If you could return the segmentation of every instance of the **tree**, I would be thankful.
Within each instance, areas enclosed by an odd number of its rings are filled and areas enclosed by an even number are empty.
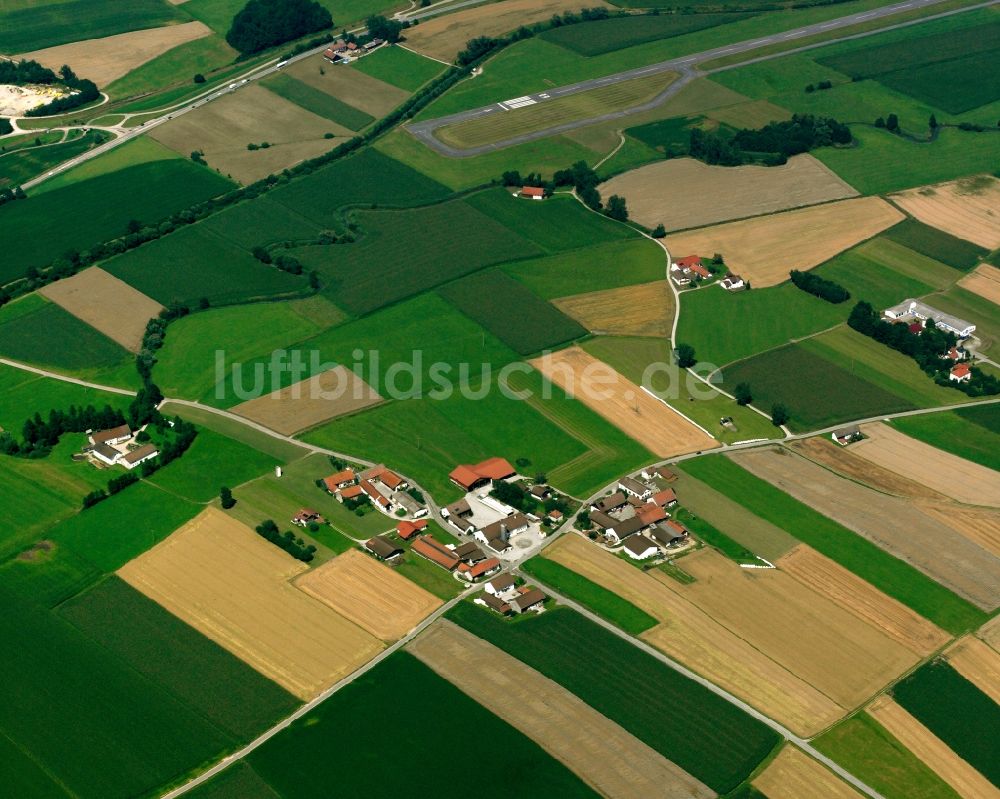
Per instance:
[[[251,0],[235,15],[230,29],[226,35],[226,41],[242,54],[251,54],[300,37],[306,34],[332,27],[333,21],[329,11],[314,0]]]
[[[0,136],[9,134],[13,132],[13,128],[10,122],[7,118],[0,117]]]
[[[882,117],[878,117],[874,122],[875,127],[881,129],[886,127],[886,120]]]
[[[899,122],[898,117],[895,113],[891,113],[887,116],[885,124],[886,129],[892,132],[899,132]]]
[[[236,501],[232,494],[232,490],[224,486],[220,488],[220,501],[223,509],[231,509],[236,503]]]
[[[666,234],[665,226],[661,223],[656,226],[651,234],[655,238],[664,238]]]
[[[201,73],[196,73],[193,77],[193,82],[197,84],[205,83],[207,78]]]
[[[686,369],[694,366],[696,362],[695,351],[693,346],[685,343],[678,343],[676,350],[677,359],[679,367]]]
[[[789,413],[787,407],[781,403],[776,403],[772,406],[771,413],[772,423],[777,427],[781,427],[787,423],[789,419]]]
[[[742,382],[737,384],[734,390],[734,396],[738,405],[745,406],[751,403],[753,398],[750,384],[747,382]]]
[[[604,213],[610,218],[623,222],[628,220],[628,212],[625,198],[618,195],[612,195],[607,202]]]
[[[143,227],[141,222],[135,219],[132,219],[127,222],[126,228],[128,233],[138,233]]]
[[[936,115],[932,113],[929,118],[928,126],[932,131],[938,127],[938,123],[936,117]]]
[[[377,38],[382,39],[390,43],[395,43],[400,40],[403,27],[402,23],[396,20],[391,20],[381,15],[374,15],[367,18],[366,23],[366,27],[372,38]]]

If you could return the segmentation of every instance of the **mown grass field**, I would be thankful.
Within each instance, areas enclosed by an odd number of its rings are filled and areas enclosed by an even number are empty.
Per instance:
[[[475,274],[439,288],[439,293],[476,322],[480,324],[521,355],[527,355],[551,348],[586,335],[587,331],[577,322],[563,313],[554,306],[536,296],[531,290],[502,271],[493,269]]]
[[[914,219],[906,219],[883,233],[882,237],[898,243],[916,252],[962,271],[971,271],[987,253],[985,249]]]
[[[778,737],[769,729],[715,695],[572,610],[550,608],[544,615],[519,624],[509,624],[486,610],[469,603],[459,603],[446,616],[479,637],[484,638],[561,685],[716,791],[724,792],[737,786],[775,747]],[[629,684],[657,686],[653,691],[637,694],[622,691],[620,686]]]
[[[350,67],[370,76],[407,91],[414,92],[445,69],[445,66],[410,50],[394,46],[389,47],[383,46],[373,53],[352,63]]]
[[[479,739],[503,741],[505,773],[529,796],[595,797],[594,792],[539,746],[440,677],[406,652],[397,652],[333,696],[309,714],[253,752],[248,759],[254,770],[282,796],[317,797],[328,795],[331,785],[337,785],[338,793],[346,796],[383,795],[417,795],[455,798],[468,796],[468,787],[452,770],[428,767],[428,753],[448,751],[455,741]],[[401,740],[420,741],[422,745],[398,747],[392,768],[384,768],[385,720],[392,716],[394,734]],[[305,750],[316,756],[309,769],[288,768]],[[350,745],[344,745],[345,723],[350,727]]]
[[[46,180],[32,191],[32,197],[99,176],[110,174],[129,167],[156,161],[177,160],[183,158],[179,154],[167,148],[148,136],[141,136]]]
[[[752,474],[723,456],[709,456],[685,462],[685,471],[723,492],[758,516],[778,526],[949,632],[959,634],[982,623],[986,614],[912,567]]]
[[[373,116],[344,102],[333,96],[312,87],[286,74],[277,74],[261,82],[267,89],[313,113],[337,123],[353,131],[359,131],[374,121]]]
[[[591,611],[610,621],[631,635],[637,635],[653,627],[658,623],[656,619],[623,598],[560,564],[542,557],[536,557],[524,563],[523,570],[534,577],[578,602]]]
[[[909,436],[987,467],[1000,471],[1000,430],[997,425],[1000,420],[1000,405],[992,404],[974,408],[895,419],[890,424]]]
[[[232,63],[239,54],[219,35],[209,35],[177,46],[143,64],[107,86],[105,90],[114,99],[127,98],[161,90],[181,84],[186,88],[193,86],[193,75],[202,74],[211,79],[217,77],[211,73]]]
[[[934,286],[898,272],[859,247],[839,255],[814,270],[820,277],[838,283],[850,292],[851,298],[844,304],[850,307],[856,302],[862,300],[869,302],[876,308],[883,308],[894,305],[903,299],[920,297],[932,291]]]

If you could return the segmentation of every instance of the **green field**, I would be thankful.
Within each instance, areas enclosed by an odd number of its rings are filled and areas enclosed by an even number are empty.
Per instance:
[[[14,796],[29,796],[38,799],[69,799],[70,795],[36,762],[4,735],[0,735],[0,762],[4,762],[4,769],[6,788]]]
[[[265,87],[276,94],[319,116],[323,117],[354,131],[359,131],[376,120],[373,116],[350,105],[327,93],[314,88],[287,74],[277,74],[262,81]]]
[[[463,312],[521,355],[530,355],[587,335],[587,331],[577,322],[546,301],[539,298],[528,288],[502,271],[495,269],[474,274],[439,289],[439,293]]]
[[[210,780],[197,786],[188,793],[189,799],[282,799],[279,795],[259,776],[245,760],[240,760]]]
[[[890,424],[906,434],[931,445],[992,469],[1000,471],[1000,430],[996,429],[1000,415],[1000,405],[992,404],[978,407],[961,409],[954,411],[894,419]]]
[[[982,623],[987,615],[980,610],[904,562],[752,474],[723,456],[708,456],[684,462],[685,471],[723,492],[758,516],[778,526],[949,632],[959,634]]]
[[[61,163],[84,153],[107,140],[109,136],[101,132],[90,131],[78,137],[72,132],[66,142],[23,149],[6,154],[0,160],[0,188],[20,185],[40,175],[49,169]]]
[[[70,250],[83,250],[105,240],[125,234],[127,223],[133,219],[148,224],[160,221],[175,212],[229,190],[233,184],[215,173],[186,160],[172,159],[137,165],[5,205],[0,211],[0,238],[5,244],[5,257],[0,272],[0,282],[6,282],[20,276],[30,267],[44,267]]]
[[[363,57],[352,63],[351,67],[370,76],[407,91],[414,92],[445,69],[444,65],[410,50],[395,46],[384,46],[369,55]]]
[[[214,78],[213,72],[233,63],[238,54],[220,35],[211,35],[181,44],[150,60],[110,84],[106,89],[107,93],[116,100],[142,95],[181,85],[187,88],[194,88],[193,79],[195,74],[202,74],[209,80]],[[165,107],[170,102],[162,102]]]
[[[926,664],[895,686],[892,691],[894,699],[960,757],[995,785],[1000,786],[1000,760],[996,759],[995,743],[1000,737],[1000,707],[974,684],[962,676],[945,662],[937,661]]]
[[[46,180],[31,191],[33,197],[92,178],[113,173],[131,166],[158,161],[182,159],[179,154],[147,136],[141,136]]]
[[[239,203],[209,217],[199,224],[240,247],[249,250],[256,246],[268,246],[288,241],[315,240],[321,229],[317,224],[276,201],[269,194],[250,201]]]
[[[985,249],[933,227],[924,224],[914,219],[906,219],[881,234],[880,238],[886,238],[905,246],[916,252],[962,271],[968,271],[975,267],[987,253]]]
[[[949,287],[962,277],[962,272],[935,259],[904,245],[893,239],[883,235],[867,241],[850,251],[866,260],[879,265],[903,277],[931,286],[936,289],[944,289]],[[864,297],[865,293],[863,286],[859,288],[858,296]],[[896,304],[897,300],[889,304]]]
[[[889,733],[868,714],[862,712],[842,722],[813,741],[814,746],[888,799],[958,799],[958,795],[951,787]]]
[[[549,609],[544,615],[521,624],[510,624],[474,604],[462,602],[450,611],[446,617],[473,633],[493,643],[555,681],[713,789],[722,793],[736,787],[778,743],[776,734],[729,703],[581,615],[566,608]],[[655,690],[632,694],[621,689],[628,684],[655,686]]]
[[[915,298],[930,293],[934,287],[922,281],[896,271],[880,259],[877,253],[863,246],[842,253],[814,270],[816,275],[839,284],[849,291],[852,297],[845,305],[852,307],[855,302],[865,300],[877,308],[885,308],[897,304],[905,298]],[[960,276],[956,271],[943,267],[953,273],[956,278]]]
[[[233,18],[245,5],[244,0],[189,0],[185,5],[184,11],[203,22],[218,33],[224,35],[228,32]],[[334,28],[350,27],[350,23],[361,21],[368,16],[390,8],[391,4],[387,5],[385,0],[319,0],[320,4],[328,9],[333,17]]]
[[[657,625],[657,620],[634,605],[616,594],[554,561],[540,556],[531,559],[523,564],[522,569],[542,582],[571,598],[593,612],[612,622],[631,635],[637,635]]]
[[[215,413],[207,408],[195,408],[174,403],[168,401],[162,407],[162,412],[169,417],[177,415],[203,428],[211,430],[234,440],[239,441],[257,450],[286,463],[305,456],[309,451],[301,445],[260,431],[232,418]]]
[[[948,313],[973,321],[977,327],[974,335],[982,341],[981,349],[985,353],[994,354],[1000,341],[1000,306],[981,296],[958,286],[956,286],[943,293],[934,294],[927,298],[928,304]]]

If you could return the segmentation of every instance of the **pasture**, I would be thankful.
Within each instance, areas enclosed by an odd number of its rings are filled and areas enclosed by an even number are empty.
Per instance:
[[[816,275],[839,284],[850,292],[851,298],[845,305],[850,308],[859,300],[870,302],[875,308],[885,308],[896,304],[906,297],[920,297],[932,292],[934,287],[918,279],[898,272],[879,258],[879,251],[885,240],[875,239],[856,248],[837,255],[831,260],[816,268]],[[956,275],[955,271],[941,266]]]
[[[288,581],[309,568],[218,509],[208,508],[160,544],[118,570],[120,578],[302,700],[309,699],[374,656],[382,647],[380,641],[296,588]],[[268,607],[269,613],[260,615],[258,607]]]
[[[965,408],[950,412],[936,413],[892,420],[891,425],[905,434],[934,447],[990,469],[1000,471],[1000,430],[996,429],[996,405],[986,405],[979,407]]]
[[[660,16],[636,16],[614,17],[602,20],[554,28],[544,32],[540,38],[568,49],[584,57],[590,57],[612,52],[632,46],[660,40],[726,24],[747,18],[746,14],[723,14],[702,13],[698,14],[671,14]]]
[[[754,777],[751,784],[763,792],[768,799],[797,799],[814,791],[826,799],[856,799],[861,795],[826,767],[807,755],[793,745],[789,744],[785,746],[776,758],[759,774]]]
[[[773,167],[751,165],[736,167],[711,166],[690,158],[677,158],[660,161],[617,176],[599,186],[602,196],[621,195],[627,199],[630,217],[651,229],[662,223],[668,231],[693,228],[856,196],[856,191],[809,154],[793,156],[785,165]],[[678,196],[686,197],[682,204],[675,201]]]
[[[575,295],[554,300],[555,306],[594,333],[623,336],[643,336],[665,339],[670,335],[674,313],[675,298],[665,280],[661,279],[654,282]]]
[[[373,116],[348,104],[334,96],[296,79],[285,72],[263,80],[262,85],[269,90],[312,113],[338,124],[352,131],[359,131],[374,121]]]
[[[990,250],[1000,247],[1000,180],[988,175],[980,175],[947,183],[924,187],[893,195],[890,199],[908,213],[927,225],[943,230],[949,234]]]
[[[566,608],[555,608],[523,624],[508,624],[484,609],[463,601],[446,614],[450,620],[501,649],[560,685],[715,791],[724,792],[738,785],[775,746],[778,741],[774,733],[730,704],[577,613]],[[632,682],[655,686],[656,690],[640,696],[621,691],[619,685]]]
[[[358,70],[346,69],[340,66],[331,67],[318,55],[312,58],[302,60],[283,68],[284,74],[297,80],[375,118],[381,118],[408,99],[409,92],[369,76]]]
[[[786,280],[790,269],[806,270],[815,266],[902,220],[904,215],[877,196],[844,200],[815,207],[782,212],[759,218],[734,222],[668,236],[665,241],[673,255],[693,253],[705,256],[720,252],[732,270],[738,273],[756,289],[780,284]]]
[[[994,304],[1000,306],[1000,269],[984,263],[980,265],[970,274],[961,279],[958,284],[962,288],[984,299],[988,300]]]
[[[190,76],[200,73],[212,79],[223,76],[222,70],[232,65],[239,54],[228,45],[222,36],[214,34],[192,40],[174,47],[142,64],[103,88],[114,99],[124,99],[161,91],[166,87],[181,88],[186,93],[188,89]],[[168,95],[149,100],[152,106],[169,104]],[[179,95],[176,99],[182,99],[184,95]]]
[[[314,222],[276,201],[270,195],[266,195],[230,206],[199,223],[209,230],[243,249],[251,250],[256,246],[268,246],[286,242],[314,241],[320,232],[320,227]]]
[[[885,231],[883,236],[910,249],[961,271],[968,271],[974,268],[987,253],[985,249],[914,219],[909,218]]]
[[[22,184],[42,174],[65,161],[87,152],[107,140],[107,136],[102,131],[91,131],[82,135],[77,135],[78,131],[70,132],[63,143],[51,143],[46,140],[50,137],[57,142],[62,138],[64,132],[58,131],[51,134],[43,133],[39,136],[42,146],[26,146],[7,152],[0,161],[0,188],[7,188]],[[33,194],[41,190],[40,186]]]
[[[586,335],[587,331],[576,321],[548,302],[538,297],[527,287],[502,271],[494,269],[471,275],[439,289],[439,293],[465,314],[488,330],[519,354],[528,355],[552,348]]]
[[[403,47],[393,46],[382,46],[370,54],[353,62],[349,68],[408,92],[414,92],[442,72],[444,68],[442,64]]]
[[[894,280],[909,280],[914,287],[930,286],[936,289],[946,289],[955,283],[963,274],[953,267],[891,239],[887,232],[861,244],[829,263],[835,263],[848,256],[853,256],[871,264],[870,269],[888,273],[878,282],[887,289],[891,288]],[[870,290],[858,285],[856,296],[865,297]],[[876,275],[866,274],[865,279],[870,282]],[[905,220],[899,227],[906,226],[910,220]],[[825,264],[818,269],[826,269]],[[817,273],[823,275],[822,270]]]
[[[604,796],[622,798],[653,794],[674,799],[712,799],[715,793],[561,686],[488,642],[446,620],[441,620],[408,646],[408,651],[469,696],[537,742]],[[607,758],[608,747],[632,753],[629,759]]]
[[[113,149],[48,179],[34,189],[32,197],[91,178],[113,173],[131,166],[158,161],[182,159],[180,155],[147,136],[142,136],[131,140]]]

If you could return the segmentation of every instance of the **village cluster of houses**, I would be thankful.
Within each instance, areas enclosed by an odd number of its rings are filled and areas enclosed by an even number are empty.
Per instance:
[[[374,50],[384,44],[385,40],[378,38],[374,38],[368,42],[362,45],[340,39],[333,42],[323,53],[323,57],[332,63],[347,63],[361,56]]]
[[[151,443],[139,444],[134,440],[135,436],[128,425],[125,424],[114,428],[91,432],[88,436],[90,444],[88,450],[93,459],[106,466],[122,465],[129,471],[160,454],[158,448]]]
[[[376,508],[388,515],[392,515],[401,510],[406,514],[418,518],[428,515],[429,511],[408,493],[409,483],[402,477],[381,464],[357,473],[353,468],[346,468],[323,479],[324,488],[340,502],[358,499],[365,495]]]
[[[544,609],[545,595],[539,588],[524,586],[518,586],[516,579],[508,574],[502,574],[491,580],[484,585],[484,592],[473,601],[478,604],[482,605],[504,616],[517,615],[530,611],[540,612]]]
[[[961,383],[972,379],[971,365],[966,362],[969,353],[961,344],[976,331],[976,325],[966,320],[941,311],[914,299],[910,298],[883,311],[885,320],[895,323],[908,325],[910,332],[917,336],[922,332],[928,320],[932,320],[937,328],[953,334],[960,340],[958,346],[952,348],[941,357],[951,361],[955,364],[949,372],[949,380]]]
[[[695,254],[682,257],[672,262],[670,270],[670,279],[679,287],[685,287],[697,280],[710,280],[713,276],[711,271],[705,267],[700,256]],[[725,291],[739,291],[746,288],[745,282],[739,275],[730,272],[718,282]]]

